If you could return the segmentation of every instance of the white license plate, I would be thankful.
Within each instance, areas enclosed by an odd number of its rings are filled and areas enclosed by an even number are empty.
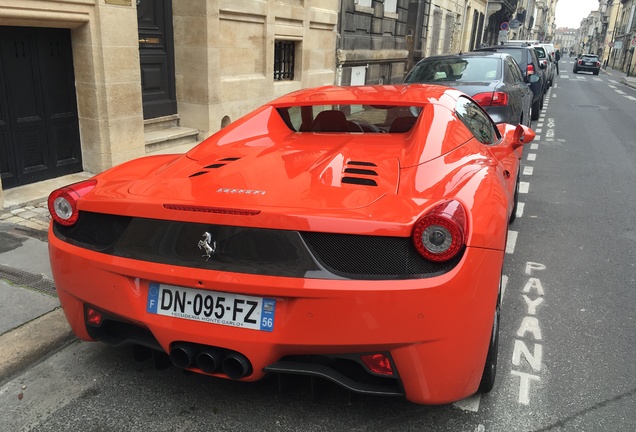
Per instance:
[[[264,331],[273,331],[276,300],[273,299],[181,287],[150,282],[147,305],[147,312],[167,316],[191,320]]]

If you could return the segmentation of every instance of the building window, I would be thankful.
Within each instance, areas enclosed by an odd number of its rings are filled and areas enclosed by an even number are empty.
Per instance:
[[[384,12],[387,13],[396,13],[397,11],[397,0],[385,0],[384,7]]]
[[[360,6],[371,7],[372,3],[371,0],[356,0],[355,3],[355,4]]]
[[[293,80],[294,78],[295,54],[295,41],[275,41],[274,64],[274,81]]]

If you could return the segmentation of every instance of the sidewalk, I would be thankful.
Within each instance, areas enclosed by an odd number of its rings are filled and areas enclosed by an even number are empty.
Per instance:
[[[4,191],[4,208],[0,208],[0,347],[0,384],[41,359],[75,340],[58,300],[49,264],[47,235],[50,218],[47,205],[47,198],[52,191],[64,186],[90,178],[91,174],[83,172],[15,188]],[[152,155],[170,153],[185,153],[198,143],[189,143],[148,153]]]
[[[636,89],[636,77],[628,76],[622,71],[613,69],[610,67],[605,68],[607,69],[602,69],[606,74],[611,76],[615,79],[620,81],[623,84]]]
[[[48,255],[47,231],[49,224],[49,215],[46,201],[50,192],[64,185],[83,180],[91,176],[86,173],[80,173],[4,191],[5,207],[0,210],[0,344],[3,348],[0,352],[0,384],[29,366],[74,340],[74,336],[71,331],[59,303],[52,278]]]

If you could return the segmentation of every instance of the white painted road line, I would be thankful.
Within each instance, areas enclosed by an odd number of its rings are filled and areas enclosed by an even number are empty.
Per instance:
[[[506,246],[505,253],[509,254],[513,254],[515,249],[518,233],[517,231],[508,230],[508,236]]]
[[[520,219],[523,215],[524,210],[525,206],[525,203],[520,203],[520,201],[517,205],[516,217]]]
[[[533,173],[533,166],[525,166],[523,170],[523,175],[532,175]]]
[[[527,182],[520,182],[519,185],[519,193],[527,194],[529,192],[529,188],[530,184]]]
[[[636,101],[636,97],[627,95],[625,97],[630,100],[635,101]]]
[[[535,161],[536,159],[536,154],[532,153],[528,154],[527,160],[531,161]]]
[[[536,143],[532,143],[530,147],[531,150],[537,150],[538,148],[538,144]]]
[[[504,275],[502,275],[501,284],[501,300],[500,298],[501,304],[503,304],[504,299],[508,281],[508,276]]]
[[[622,95],[623,95],[627,94],[621,90],[616,89],[615,92]]]
[[[473,412],[478,412],[480,403],[481,394],[476,394],[465,399],[453,403],[453,407],[454,406],[463,410]]]

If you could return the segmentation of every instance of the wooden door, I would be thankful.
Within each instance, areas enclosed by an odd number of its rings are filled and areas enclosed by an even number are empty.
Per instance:
[[[82,167],[70,31],[66,29],[29,28],[24,27],[0,27],[0,126],[0,165],[3,189],[9,188],[81,171]]]
[[[172,0],[137,0],[137,6],[140,62],[143,106],[143,113],[144,119],[160,117],[177,113],[175,81],[174,51],[172,17]]]

